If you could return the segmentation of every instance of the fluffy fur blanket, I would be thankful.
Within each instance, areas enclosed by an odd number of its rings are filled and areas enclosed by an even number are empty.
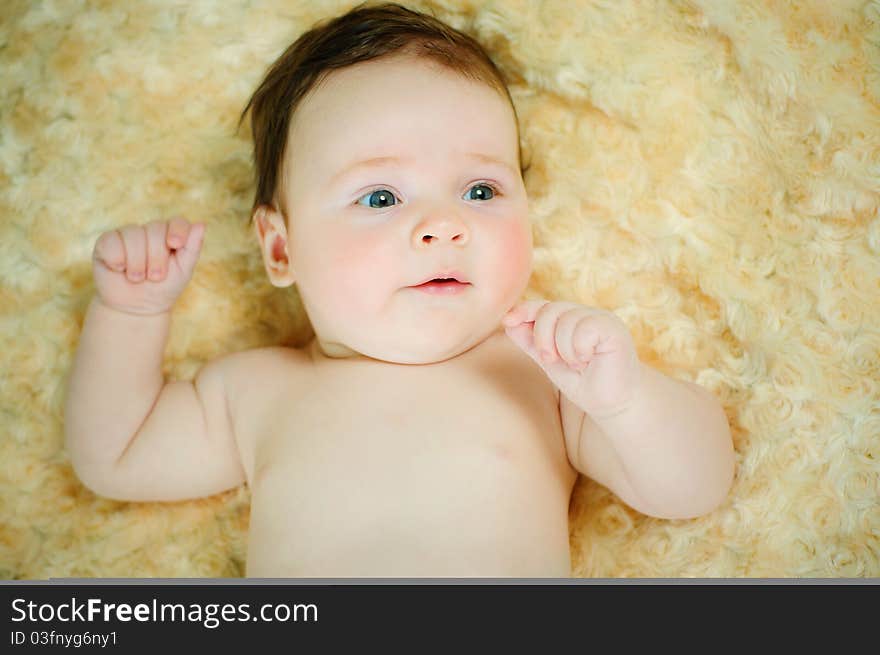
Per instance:
[[[530,166],[527,178],[536,248],[529,296],[573,300],[616,311],[631,329],[642,359],[672,376],[697,382],[716,393],[728,413],[737,452],[737,480],[724,506],[700,519],[668,521],[640,515],[596,483],[580,478],[570,508],[573,575],[595,577],[840,577],[880,575],[880,19],[880,3],[859,1],[643,0],[449,0],[409,3],[477,36],[511,78]],[[77,482],[62,444],[65,380],[92,289],[90,253],[98,234],[113,227],[182,214],[210,225],[195,277],[175,309],[164,369],[169,379],[191,378],[204,361],[226,352],[279,343],[301,345],[312,335],[295,291],[274,289],[268,282],[246,219],[252,192],[249,132],[236,132],[236,118],[269,63],[311,23],[357,4],[349,1],[271,0],[100,2],[6,0],[0,7],[0,502],[0,578],[92,577],[236,577],[243,573],[249,505],[246,487],[194,503],[130,504],[98,499]]]

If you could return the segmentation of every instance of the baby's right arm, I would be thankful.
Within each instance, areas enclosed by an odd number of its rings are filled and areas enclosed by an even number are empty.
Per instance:
[[[99,495],[121,500],[168,501],[207,496],[238,486],[245,478],[232,429],[222,374],[223,358],[205,364],[193,381],[164,382],[161,368],[173,304],[191,278],[200,250],[206,226],[176,219],[141,226],[129,226],[102,234],[94,246],[93,267],[97,293],[89,305],[67,389],[65,408],[65,439],[75,471],[84,484]]]

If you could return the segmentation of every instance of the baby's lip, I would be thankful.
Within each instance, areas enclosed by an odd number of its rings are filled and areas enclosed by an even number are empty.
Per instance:
[[[435,273],[415,284],[410,286],[419,286],[436,279],[454,279],[459,282],[465,284],[470,284],[470,283],[462,272],[455,270],[446,270]]]

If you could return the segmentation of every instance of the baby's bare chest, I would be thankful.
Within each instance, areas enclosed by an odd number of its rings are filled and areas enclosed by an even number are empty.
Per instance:
[[[344,363],[310,370],[305,380],[288,394],[281,390],[273,407],[267,406],[250,437],[252,448],[252,483],[274,471],[295,472],[301,480],[328,469],[356,480],[369,480],[375,485],[414,476],[426,483],[434,474],[448,476],[469,468],[467,462],[528,462],[535,469],[545,466],[550,472],[566,462],[555,389],[536,365],[522,355],[507,352],[502,357],[474,356],[465,360],[425,366],[399,366],[370,362]],[[395,477],[385,474],[398,468]]]
[[[259,558],[260,549],[269,548],[263,557],[274,560],[271,544],[287,543],[298,564],[314,571],[316,554],[303,543],[303,534],[324,553],[337,550],[345,543],[370,543],[386,554],[393,543],[411,543],[414,538],[433,543],[457,536],[461,546],[475,538],[490,547],[515,540],[520,525],[538,540],[549,539],[558,549],[558,561],[565,562],[568,500],[576,474],[567,462],[554,387],[527,358],[483,357],[451,364],[423,366],[343,365],[313,371],[314,380],[296,389],[264,412],[264,420],[254,420],[249,455],[243,447],[252,494],[250,562]]]

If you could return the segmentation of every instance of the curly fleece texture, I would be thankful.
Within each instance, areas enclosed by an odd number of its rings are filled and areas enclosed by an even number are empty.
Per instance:
[[[643,360],[674,377],[697,382],[718,395],[729,417],[737,455],[737,479],[726,502],[707,517],[664,521],[641,515],[591,479],[578,479],[570,509],[573,577],[871,577],[880,575],[880,330],[880,3],[848,0],[486,1],[409,2],[478,37],[508,76],[520,119],[535,242],[535,266],[527,297],[570,300],[613,310],[628,324]],[[287,0],[137,3],[5,0],[0,7],[0,372],[0,577],[235,577],[243,574],[249,506],[247,487],[193,502],[130,504],[96,498],[75,477],[62,442],[65,382],[93,286],[90,257],[95,240],[104,230],[179,215],[209,224],[205,246],[193,279],[175,309],[164,367],[168,379],[190,379],[204,362],[226,352],[274,344],[303,345],[312,332],[295,291],[270,286],[247,222],[253,187],[249,131],[236,131],[237,116],[268,65],[314,21],[348,10],[355,2]]]

